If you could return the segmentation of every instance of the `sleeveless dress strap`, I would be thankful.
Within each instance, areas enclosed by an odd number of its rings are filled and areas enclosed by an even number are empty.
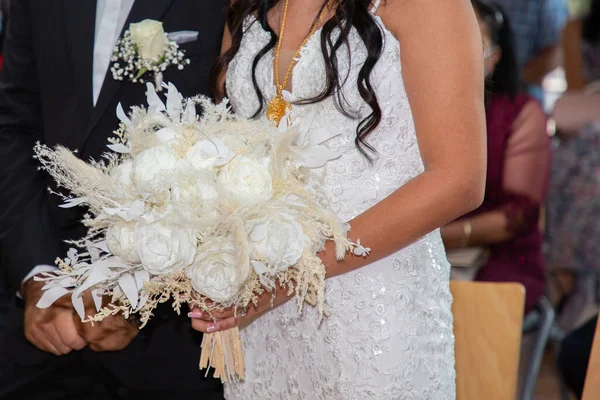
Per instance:
[[[375,0],[375,1],[370,11],[372,14],[376,14],[376,12],[381,2],[381,0]]]

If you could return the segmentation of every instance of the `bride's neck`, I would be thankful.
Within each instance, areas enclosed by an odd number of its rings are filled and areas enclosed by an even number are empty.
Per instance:
[[[301,31],[304,26],[307,31],[311,27],[318,15],[321,11],[327,0],[289,0],[286,24],[286,32],[289,32],[288,29]],[[285,6],[285,0],[280,0],[277,4],[270,9],[267,16],[268,23],[275,32],[279,34]],[[324,18],[325,21],[333,15],[332,12]]]

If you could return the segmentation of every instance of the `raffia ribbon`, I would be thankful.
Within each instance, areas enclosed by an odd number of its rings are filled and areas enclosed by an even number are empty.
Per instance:
[[[202,346],[199,367],[202,370],[213,367],[214,369],[213,377],[220,378],[223,383],[231,381],[236,382],[245,378],[245,369],[239,330],[237,327],[222,332],[208,333],[204,334],[201,346]]]

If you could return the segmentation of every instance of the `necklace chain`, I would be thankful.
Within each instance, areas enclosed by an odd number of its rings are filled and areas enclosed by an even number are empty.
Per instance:
[[[274,66],[276,89],[276,95],[269,103],[267,109],[267,117],[271,120],[278,124],[288,110],[291,109],[291,104],[283,99],[283,92],[292,74],[293,69],[296,63],[302,49],[305,47],[309,40],[315,33],[329,10],[330,0],[323,8],[317,19],[312,25],[308,34],[304,39],[291,60],[285,75],[283,82],[280,82],[280,73],[279,68],[280,62],[280,55],[285,29],[289,4],[289,0],[285,0],[283,13],[274,61]]]

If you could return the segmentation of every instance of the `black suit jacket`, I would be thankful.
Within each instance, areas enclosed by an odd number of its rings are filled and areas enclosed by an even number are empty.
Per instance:
[[[37,264],[53,264],[55,259],[66,254],[65,239],[81,237],[80,211],[58,209],[59,199],[47,193],[50,178],[38,170],[36,161],[32,157],[32,147],[38,140],[50,146],[60,144],[77,151],[82,159],[99,158],[106,149],[107,139],[119,124],[114,110],[120,101],[127,111],[131,105],[145,105],[145,86],[139,83],[115,81],[108,72],[96,106],[93,106],[92,77],[96,0],[21,0],[13,2],[5,44],[4,65],[0,77],[0,250],[4,278],[12,294],[17,290],[23,277]],[[173,66],[164,72],[164,82],[173,82],[184,95],[209,94],[208,70],[220,48],[226,9],[226,0],[136,0],[125,26],[146,19],[162,20],[166,32],[190,30],[199,32],[198,40],[180,46],[192,62],[181,71]],[[146,388],[182,383],[192,375],[198,381],[197,363],[199,354],[198,337],[193,335],[186,319],[171,318],[165,323],[157,323],[133,342],[124,352],[97,355],[115,371],[124,371],[133,386],[141,385]],[[9,330],[0,341],[5,354],[23,364],[34,364],[48,356],[27,343],[24,338],[22,324],[23,308],[14,297],[8,319]],[[157,375],[135,374],[147,365],[153,365]],[[164,368],[156,369],[156,357],[164,358]],[[184,368],[170,368],[182,361],[189,363]]]

